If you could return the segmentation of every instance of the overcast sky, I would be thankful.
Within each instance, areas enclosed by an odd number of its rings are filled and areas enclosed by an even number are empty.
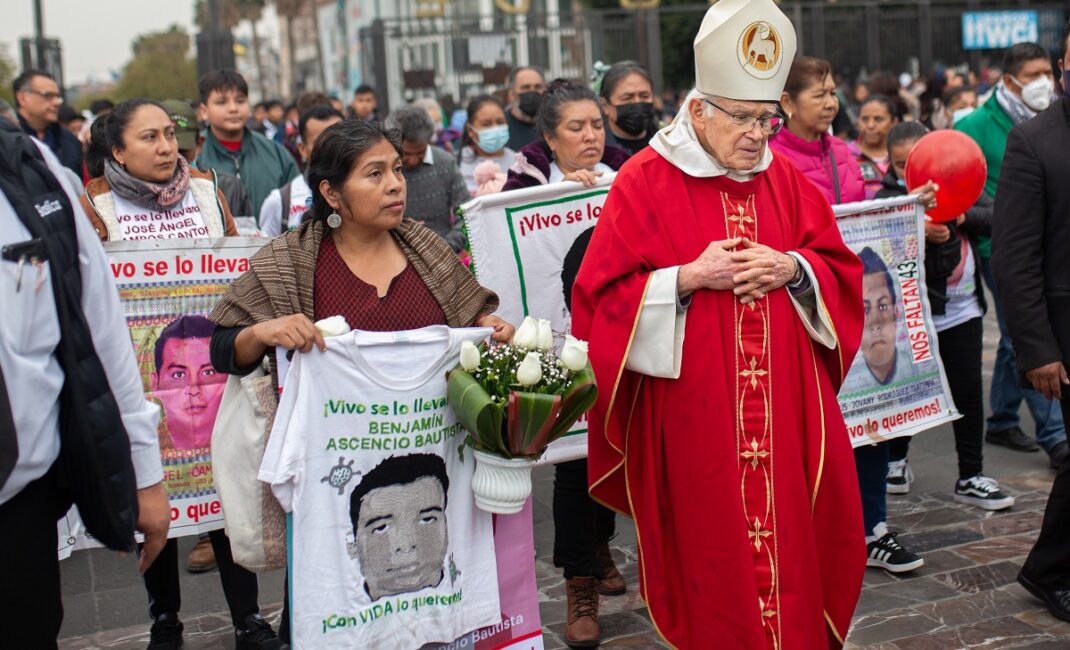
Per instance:
[[[44,8],[44,22],[45,36],[60,39],[63,49],[64,70],[68,84],[80,83],[91,77],[101,80],[108,78],[111,70],[119,70],[131,57],[131,43],[139,34],[163,30],[176,23],[193,33],[193,0],[41,0]],[[6,45],[9,56],[20,66],[21,58],[18,43],[20,36],[33,37],[34,24],[32,0],[2,0],[3,8],[0,22],[0,42]]]

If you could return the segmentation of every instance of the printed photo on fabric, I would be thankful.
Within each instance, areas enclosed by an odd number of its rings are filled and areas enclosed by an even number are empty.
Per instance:
[[[845,243],[863,262],[862,299],[865,319],[860,348],[837,397],[854,446],[911,435],[960,417],[954,407],[938,351],[935,326],[928,300],[924,271],[924,211],[912,196],[836,206],[837,222]]]
[[[327,351],[295,354],[287,371],[285,385],[259,477],[269,484],[285,510],[292,514],[290,556],[293,639],[295,648],[415,649],[432,642],[450,642],[474,630],[500,623],[501,615],[491,515],[476,508],[471,490],[474,458],[457,452],[465,434],[446,402],[446,373],[457,364],[461,341],[480,342],[492,332],[486,328],[455,329],[437,326],[403,332],[355,332],[327,339]]]

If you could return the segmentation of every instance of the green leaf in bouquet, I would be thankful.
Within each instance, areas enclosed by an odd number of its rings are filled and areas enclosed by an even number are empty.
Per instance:
[[[502,438],[502,411],[500,406],[493,401],[487,392],[471,374],[459,368],[452,371],[448,376],[447,398],[461,424],[475,440],[478,447],[505,457],[511,456]]]
[[[561,405],[561,396],[555,395],[520,392],[512,392],[508,399],[508,429],[509,449],[515,455],[537,458],[549,443],[551,434]]]
[[[562,395],[562,401],[559,415],[549,438],[549,443],[565,435],[572,426],[582,415],[593,407],[597,400],[598,392],[593,371],[589,363],[585,368],[574,375]]]

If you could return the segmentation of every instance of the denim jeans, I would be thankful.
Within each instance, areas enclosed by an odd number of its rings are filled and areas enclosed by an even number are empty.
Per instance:
[[[874,527],[886,520],[886,488],[887,468],[889,460],[889,444],[886,442],[873,445],[866,445],[853,449],[862,503],[865,536],[872,536]]]
[[[1019,411],[1021,403],[1024,398],[1036,424],[1036,440],[1047,452],[1066,439],[1063,417],[1058,401],[1047,400],[1035,390],[1020,388],[1018,372],[1013,353],[1012,343],[1006,327],[1002,309],[997,296],[990,259],[982,259],[983,276],[993,296],[1000,333],[1000,338],[993,375],[989,399],[991,414],[987,421],[987,430],[995,432],[1004,431],[1020,425]]]

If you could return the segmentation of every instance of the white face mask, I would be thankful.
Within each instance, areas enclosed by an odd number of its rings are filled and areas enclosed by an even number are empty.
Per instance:
[[[973,113],[976,109],[972,107],[965,107],[952,112],[952,124],[956,124],[961,120]]]
[[[1024,84],[1017,79],[1012,77],[1017,84],[1021,87],[1021,96],[1024,103],[1031,109],[1037,112],[1043,112],[1051,103],[1053,92],[1053,81],[1046,76],[1043,75],[1026,84]]]

